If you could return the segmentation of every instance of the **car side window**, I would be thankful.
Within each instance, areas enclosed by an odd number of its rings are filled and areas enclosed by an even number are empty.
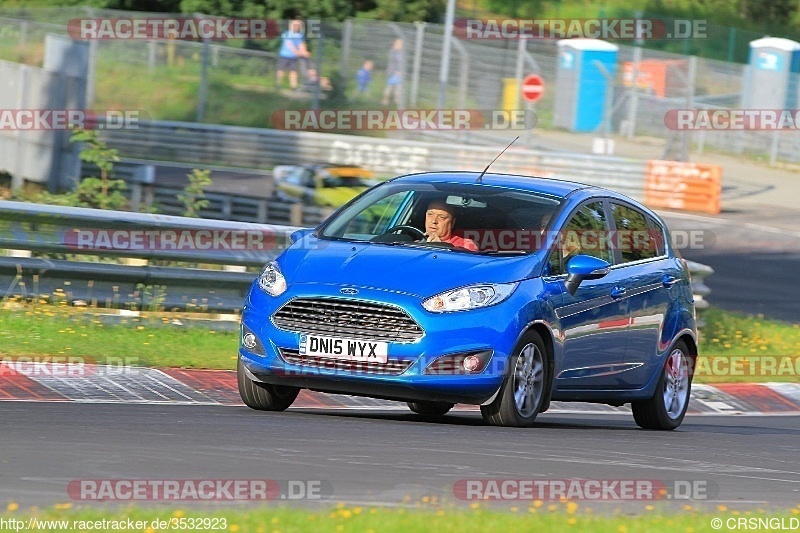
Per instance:
[[[566,265],[573,256],[581,254],[593,256],[612,263],[612,256],[606,240],[609,230],[602,200],[584,205],[573,214],[558,237],[559,245],[551,254],[548,263],[548,275],[558,275],[566,273]]]
[[[611,211],[616,229],[612,241],[620,253],[621,263],[636,261],[655,258],[659,255],[656,242],[646,217],[643,213],[632,207],[619,203],[611,202]]]
[[[666,238],[664,229],[662,225],[650,216],[647,216],[647,220],[649,224],[652,237],[655,241],[654,244],[658,256],[662,256],[666,255]]]

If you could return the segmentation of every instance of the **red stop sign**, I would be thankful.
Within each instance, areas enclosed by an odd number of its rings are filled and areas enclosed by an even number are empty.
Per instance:
[[[544,81],[539,75],[528,75],[523,81],[521,90],[523,99],[529,102],[534,102],[541,98],[544,93]]]

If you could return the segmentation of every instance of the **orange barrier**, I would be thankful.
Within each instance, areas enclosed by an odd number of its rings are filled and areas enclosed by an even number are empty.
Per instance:
[[[716,165],[656,160],[648,160],[647,165],[644,190],[644,203],[651,207],[703,212],[717,215],[721,210],[720,199],[722,186],[721,184],[722,168]]]

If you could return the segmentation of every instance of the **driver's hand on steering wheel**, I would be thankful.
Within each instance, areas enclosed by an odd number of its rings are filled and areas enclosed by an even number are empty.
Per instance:
[[[425,238],[426,242],[442,242],[438,234],[435,233],[425,234],[426,240]]]

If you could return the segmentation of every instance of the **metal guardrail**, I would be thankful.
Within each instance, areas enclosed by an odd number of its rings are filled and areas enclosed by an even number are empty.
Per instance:
[[[287,203],[269,198],[216,192],[205,192],[204,197],[210,203],[198,213],[202,218],[265,224],[274,224],[309,227],[318,225],[334,211],[332,208]],[[156,166],[170,166],[165,162],[124,158],[114,164],[113,174],[115,178],[125,181],[128,188],[122,192],[128,198],[130,210],[137,212],[144,208],[152,208],[165,215],[182,216],[186,209],[177,196],[184,190],[180,186],[158,183],[156,176]],[[98,169],[93,165],[83,163],[81,167],[81,177],[94,176],[98,175]],[[249,171],[256,174],[263,173],[266,179],[271,179],[271,171]],[[207,168],[204,164],[199,167]]]
[[[15,256],[0,258],[0,300],[12,295],[25,297],[63,292],[62,296],[71,303],[79,301],[99,306],[118,307],[134,304],[140,309],[156,306],[166,309],[199,310],[226,312],[240,309],[245,293],[256,274],[240,268],[259,266],[278,255],[289,243],[289,237],[298,227],[268,225],[80,208],[0,201],[0,249],[16,250]],[[228,234],[219,240],[220,246],[209,249],[169,249],[147,246],[147,231],[185,235],[198,244],[200,232]],[[710,291],[703,281],[714,269],[698,263],[689,262],[696,308],[708,307],[704,298]],[[237,271],[150,265],[141,260],[164,261],[181,261],[240,266]],[[222,244],[234,242],[234,234],[261,236],[259,249],[254,249],[247,240],[239,241],[243,246],[232,248]],[[104,262],[113,256],[138,258],[142,264],[135,265]],[[113,250],[115,231],[121,231],[126,245]],[[30,252],[54,253],[58,258],[30,258]],[[72,254],[90,255],[90,261],[69,260]],[[83,247],[76,230],[86,231],[87,246]],[[138,249],[133,244],[133,232],[143,236]]]
[[[311,132],[303,132],[164,121],[141,122],[137,129],[103,130],[103,139],[127,158],[140,158],[201,164],[227,165],[232,167],[265,169],[282,164],[300,164],[314,162],[364,166],[376,172],[391,175],[436,170],[462,170],[481,171],[499,152],[504,146],[492,147],[453,143],[444,143]],[[608,156],[559,153],[512,147],[491,168],[495,171],[565,179],[612,188],[636,198],[642,197],[646,161]],[[515,134],[510,131],[508,137],[509,142]]]
[[[299,227],[256,224],[137,213],[0,201],[0,249],[14,250],[12,257],[0,257],[0,286],[4,291],[0,297],[54,294],[59,289],[70,302],[81,301],[101,306],[118,307],[134,304],[140,309],[155,305],[168,309],[229,311],[241,308],[245,292],[255,276],[247,267],[258,267],[277,256],[289,243],[289,235]],[[204,268],[150,265],[172,261],[197,263]],[[126,264],[108,262],[110,257],[135,258]],[[30,257],[32,251],[47,254],[48,259]],[[210,269],[209,264],[232,266],[222,270]],[[73,255],[88,256],[82,261],[74,260]]]

